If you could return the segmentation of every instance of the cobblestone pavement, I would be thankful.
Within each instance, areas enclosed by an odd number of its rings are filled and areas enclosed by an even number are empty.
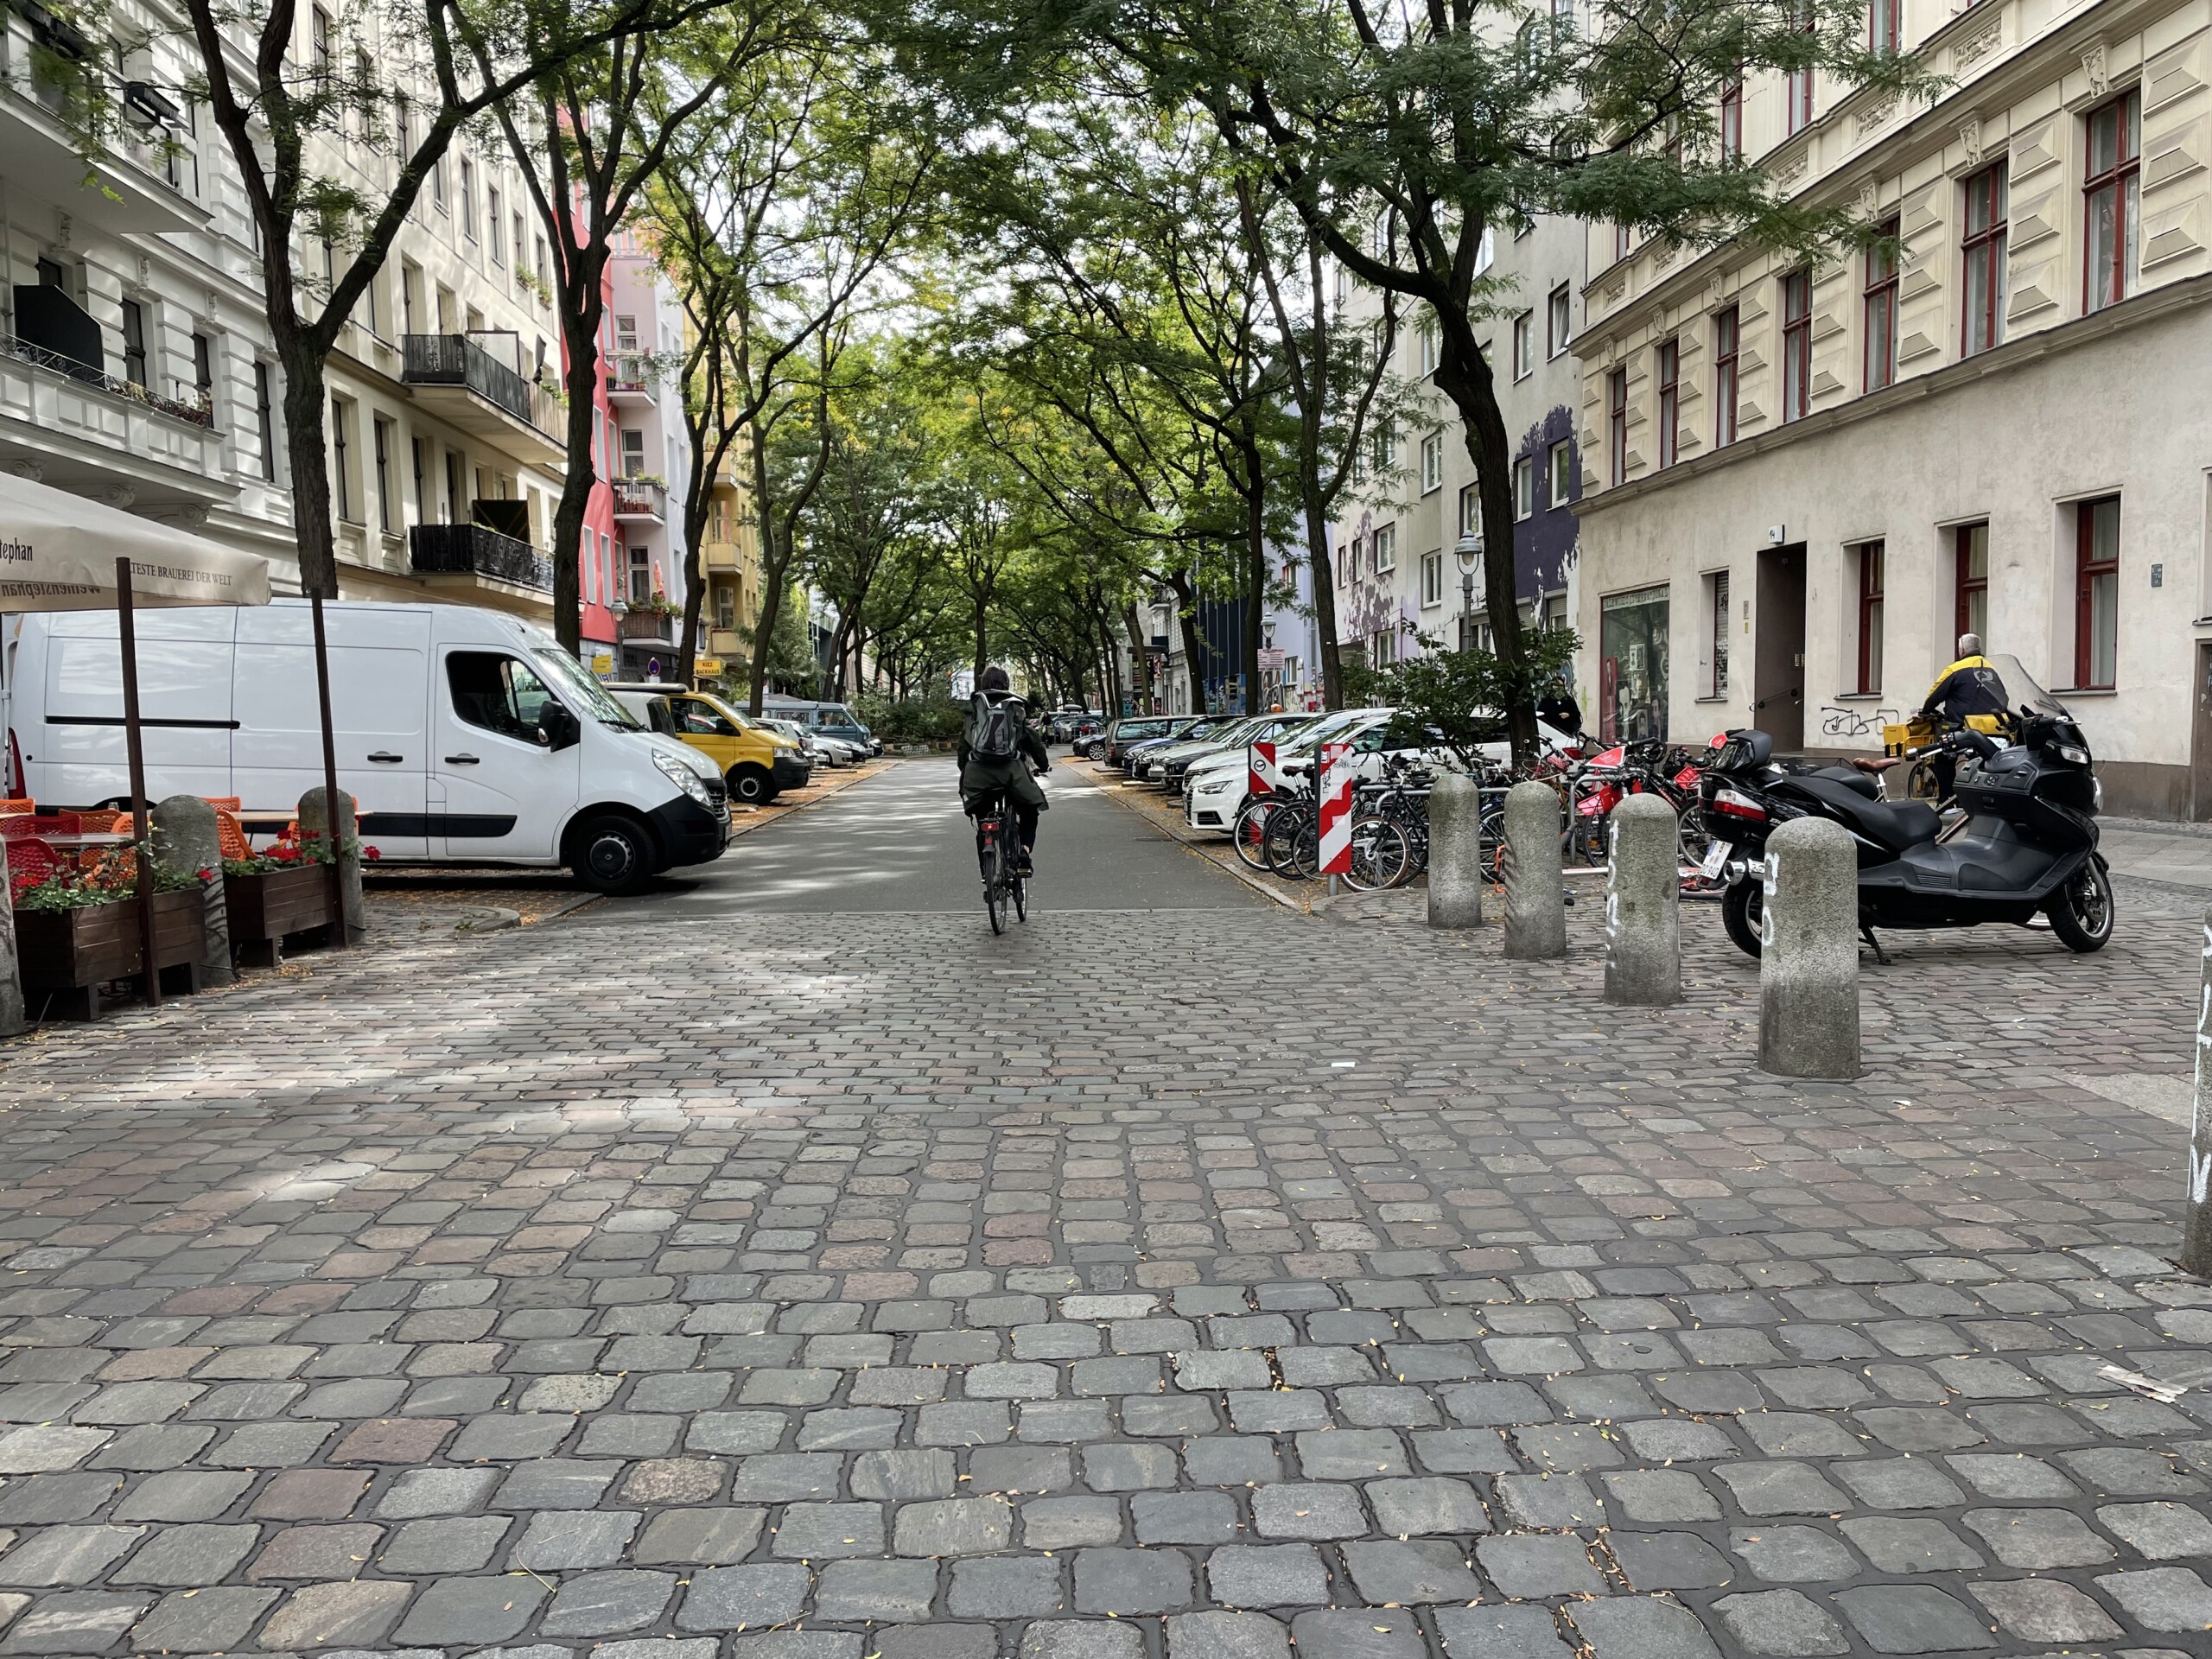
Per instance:
[[[752,914],[671,925],[650,902],[508,933],[316,961],[309,977],[43,1036],[0,1056],[0,1654],[522,1653],[608,1659],[1540,1659],[1938,1653],[2204,1655],[2212,1616],[2212,1291],[2171,1268],[2183,1132],[2131,1100],[2188,1071],[2194,925],[2131,912],[2113,949],[2087,960],[2018,931],[1895,943],[1899,964],[1866,974],[1869,1077],[1857,1086],[1789,1086],[1752,1072],[1755,979],[1706,908],[1688,916],[1688,1001],[1669,1013],[1604,1011],[1590,906],[1565,964],[1504,964],[1494,935],[1440,937],[1382,918],[1354,928],[1263,907],[1047,914],[994,942],[978,914]],[[2165,1404],[2109,1376],[2108,1365],[2193,1386]]]

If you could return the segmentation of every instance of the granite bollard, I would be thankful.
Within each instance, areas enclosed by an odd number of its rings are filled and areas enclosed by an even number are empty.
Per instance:
[[[365,934],[365,912],[362,882],[360,842],[353,827],[357,806],[353,796],[340,790],[339,821],[344,831],[338,843],[344,917],[348,939],[358,940]],[[325,790],[319,785],[306,791],[298,800],[297,815],[303,842],[321,840],[329,822],[324,808]]]
[[[1429,798],[1430,836],[1427,910],[1427,925],[1439,929],[1471,929],[1482,925],[1484,874],[1482,863],[1479,793],[1474,779],[1459,773],[1439,772]]]
[[[1679,899],[1679,823],[1673,809],[1656,794],[1629,795],[1610,814],[1604,1001],[1616,1005],[1658,1007],[1674,1004],[1681,999]]]
[[[0,893],[8,901],[0,905],[0,1037],[16,1035],[29,1028],[15,935],[12,880],[9,868],[5,839],[0,839]]]
[[[202,885],[205,953],[199,966],[199,983],[204,987],[229,985],[236,979],[230,940],[219,826],[214,808],[201,798],[179,794],[156,803],[150,811],[153,857],[158,868],[173,876],[212,871],[211,879]]]
[[[1504,954],[1508,958],[1530,960],[1561,957],[1567,950],[1559,796],[1543,784],[1529,780],[1514,785],[1507,793],[1503,810],[1505,917]]]
[[[1783,824],[1769,839],[1762,890],[1759,1069],[1779,1076],[1841,1081],[1861,1075],[1857,860],[1853,837],[1840,823],[1807,817]]]

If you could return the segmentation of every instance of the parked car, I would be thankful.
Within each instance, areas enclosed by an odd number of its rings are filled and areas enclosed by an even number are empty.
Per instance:
[[[1131,746],[1126,753],[1125,768],[1133,781],[1157,781],[1152,770],[1159,757],[1169,749],[1186,742],[1218,737],[1242,722],[1236,717],[1220,716],[1203,719],[1176,733]]]
[[[1187,737],[1153,753],[1149,773],[1172,798],[1182,792],[1188,771],[1195,765],[1230,753],[1244,753],[1253,744],[1272,741],[1280,746],[1319,717],[1301,712],[1259,715],[1235,722],[1230,728],[1209,738]]]
[[[1125,752],[1135,744],[1179,735],[1205,717],[1199,715],[1185,715],[1123,717],[1109,725],[1100,758],[1109,766],[1119,767],[1126,764]]]
[[[1227,751],[1193,765],[1185,775],[1185,819],[1189,828],[1228,836],[1238,813],[1250,796],[1248,755],[1241,751]],[[1278,748],[1277,766],[1286,772],[1303,758],[1308,761],[1322,742],[1350,739],[1388,722],[1394,712],[1384,707],[1338,711],[1318,716]]]
[[[755,723],[789,738],[798,744],[813,768],[827,770],[852,763],[852,752],[843,744],[824,740],[795,722],[764,715]]]
[[[854,746],[862,756],[882,753],[883,745],[848,707],[842,703],[809,701],[778,696],[764,697],[762,714],[791,721],[820,735],[838,739]]]
[[[798,741],[756,725],[711,693],[686,691],[681,685],[646,683],[610,683],[607,690],[658,730],[664,730],[709,758],[724,775],[730,797],[748,805],[767,805],[784,790],[806,787],[811,771]],[[657,705],[664,705],[670,725],[661,727]]]
[[[635,892],[658,871],[719,857],[729,832],[725,787],[719,768],[673,735],[652,732],[541,628],[487,608],[440,604],[341,601],[324,607],[339,785],[356,798],[364,836],[385,861],[569,867],[582,884],[604,893]],[[144,610],[136,619],[137,665],[146,699],[143,754],[149,793],[239,798],[249,810],[289,810],[324,778],[310,609],[305,601],[280,600],[265,607]],[[17,615],[5,639],[8,734],[17,791],[60,806],[119,806],[129,799],[117,616],[107,610]]]

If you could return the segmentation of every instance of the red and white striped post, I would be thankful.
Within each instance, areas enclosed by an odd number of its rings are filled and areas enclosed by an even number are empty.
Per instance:
[[[1351,856],[1351,801],[1356,773],[1351,759],[1351,745],[1344,741],[1322,744],[1319,755],[1319,868],[1330,878],[1329,889],[1332,896],[1338,889],[1338,877],[1350,871]]]
[[[1276,746],[1273,741],[1255,742],[1248,747],[1248,792],[1254,796],[1270,794],[1280,787],[1281,780],[1276,764]]]

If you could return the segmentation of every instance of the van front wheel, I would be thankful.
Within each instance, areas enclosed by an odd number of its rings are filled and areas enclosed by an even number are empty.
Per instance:
[[[727,779],[730,797],[746,805],[762,806],[770,803],[779,791],[768,770],[755,764],[749,763],[733,767]]]
[[[578,883],[595,893],[623,897],[641,891],[655,871],[655,850],[650,836],[642,825],[626,817],[609,814],[588,821],[574,832],[569,864]]]

